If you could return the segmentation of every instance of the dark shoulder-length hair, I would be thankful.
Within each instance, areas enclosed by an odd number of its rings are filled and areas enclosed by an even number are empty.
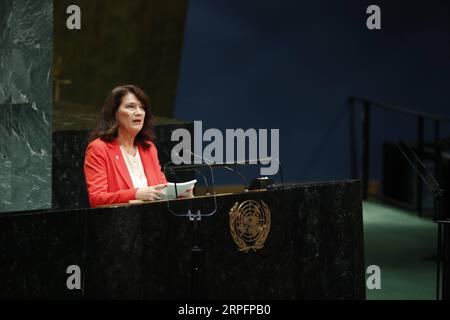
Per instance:
[[[91,142],[97,138],[99,138],[106,142],[111,142],[117,137],[118,131],[118,123],[116,119],[116,113],[121,103],[124,96],[129,93],[133,93],[143,106],[145,110],[145,115],[143,127],[136,136],[134,141],[135,145],[141,145],[144,149],[148,149],[150,145],[149,141],[153,142],[155,137],[154,130],[154,118],[150,109],[150,100],[143,90],[134,85],[123,85],[114,88],[107,97],[101,112],[101,117],[96,126],[90,133],[88,137],[88,142]]]

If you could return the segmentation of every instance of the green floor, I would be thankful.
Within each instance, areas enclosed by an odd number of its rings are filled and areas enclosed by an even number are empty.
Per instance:
[[[365,252],[366,266],[377,265],[381,268],[381,290],[370,290],[366,289],[367,299],[371,300],[386,299],[436,299],[436,263],[435,259],[436,247],[436,236],[437,226],[429,219],[419,218],[415,213],[376,203],[365,201],[363,205]]]

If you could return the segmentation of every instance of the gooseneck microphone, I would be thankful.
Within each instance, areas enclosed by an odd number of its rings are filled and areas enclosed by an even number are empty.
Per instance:
[[[248,190],[248,182],[242,174],[230,166],[224,165],[223,167],[229,171],[233,172],[233,173],[237,174],[242,181],[244,185],[245,191],[246,193]],[[206,163],[207,164],[208,164],[206,161],[210,162],[209,165],[213,165],[216,164],[213,160],[206,158],[196,154],[190,150],[186,150],[189,152],[194,156],[200,159]]]
[[[201,171],[195,168],[192,168],[192,170],[199,174],[201,177],[202,175],[203,180],[205,184],[206,190],[206,195],[210,195],[211,193],[209,185],[205,176]],[[182,157],[177,153],[176,152],[172,152],[172,154],[176,155],[176,157],[180,159],[182,161],[184,161]],[[172,171],[174,170],[172,169],[171,169]]]
[[[173,169],[169,166],[168,165],[172,162],[168,161],[164,166],[164,174],[166,174],[167,170],[170,170],[172,175],[173,175],[178,183],[181,181]],[[174,184],[175,192],[175,197],[178,198],[178,196],[177,183]]]
[[[247,192],[248,190],[248,183],[247,181],[241,173],[233,168],[228,166],[224,166],[224,168],[235,173],[239,176],[242,181],[243,181],[245,190],[243,191]]]

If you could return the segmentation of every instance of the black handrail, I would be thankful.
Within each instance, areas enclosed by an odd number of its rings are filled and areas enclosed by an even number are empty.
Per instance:
[[[350,96],[348,99],[350,104],[355,101],[359,101],[364,104],[368,104],[375,107],[379,108],[412,116],[417,117],[423,117],[424,119],[435,120],[446,122],[450,122],[450,117],[442,116],[434,114],[414,111],[412,110],[401,107],[383,103],[377,101],[359,97],[354,96]]]
[[[367,199],[368,191],[370,155],[370,109],[373,107],[417,118],[417,152],[420,160],[423,160],[424,139],[425,135],[425,120],[434,120],[434,138],[437,143],[440,138],[440,128],[441,122],[450,122],[450,117],[427,113],[414,111],[409,109],[383,103],[374,100],[353,96],[349,96],[348,101],[350,112],[350,133],[351,171],[353,180],[358,178],[358,165],[356,147],[356,131],[354,123],[356,102],[359,102],[363,110],[362,125],[363,140],[362,161],[362,183],[363,189],[362,191],[363,199]],[[420,217],[422,214],[422,181],[417,176],[417,186],[416,209]],[[440,151],[436,143],[436,155],[435,159],[436,163],[435,170],[440,166],[438,162]]]

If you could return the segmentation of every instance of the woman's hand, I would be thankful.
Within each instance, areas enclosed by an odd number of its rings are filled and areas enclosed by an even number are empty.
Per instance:
[[[160,200],[165,193],[160,191],[164,189],[165,189],[167,185],[165,184],[159,184],[161,185],[157,185],[143,188],[139,188],[136,193],[136,199],[141,200],[147,201]]]
[[[193,190],[193,186],[192,188],[188,189],[184,192],[182,194],[178,195],[178,198],[192,198],[194,197]]]

